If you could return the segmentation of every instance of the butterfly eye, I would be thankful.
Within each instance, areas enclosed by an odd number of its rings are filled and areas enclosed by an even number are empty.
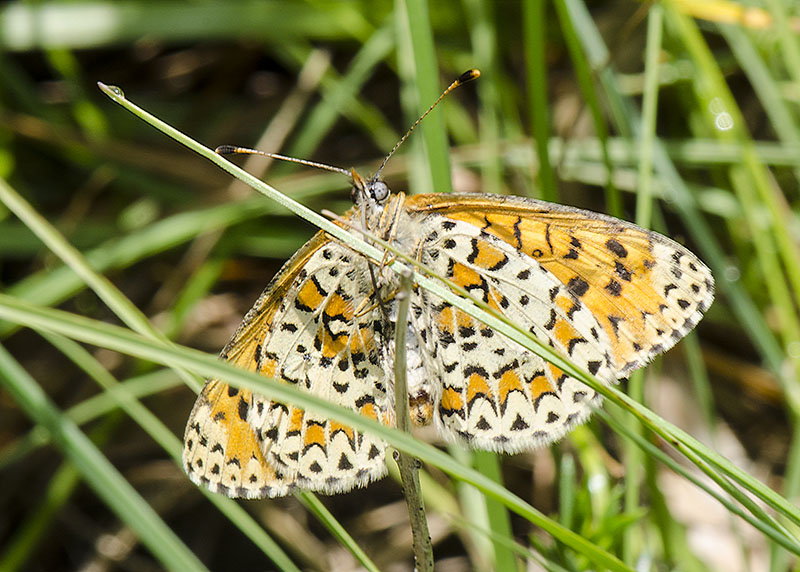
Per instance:
[[[370,192],[373,198],[376,202],[381,203],[386,200],[390,193],[388,186],[382,181],[373,181],[369,186]]]

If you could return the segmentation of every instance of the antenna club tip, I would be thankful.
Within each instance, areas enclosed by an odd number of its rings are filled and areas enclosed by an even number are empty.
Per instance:
[[[230,145],[222,145],[215,148],[215,153],[219,155],[224,155],[233,154],[237,153],[238,147]]]
[[[481,73],[478,69],[471,69],[461,74],[457,80],[457,83],[460,84],[465,83],[471,81],[480,77]]]

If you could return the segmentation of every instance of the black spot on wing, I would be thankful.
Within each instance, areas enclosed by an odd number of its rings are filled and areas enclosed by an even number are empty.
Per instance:
[[[515,420],[512,424],[510,428],[513,431],[521,431],[529,428],[529,425],[518,413]]]
[[[616,240],[612,238],[607,240],[605,244],[609,251],[610,251],[619,258],[624,258],[628,256],[628,252],[622,244]]]
[[[338,463],[337,468],[341,470],[348,470],[353,468],[353,466],[346,454],[342,452]]]
[[[606,291],[613,296],[618,297],[622,294],[622,286],[619,282],[612,278],[605,287]]]
[[[480,250],[478,244],[478,239],[475,237],[473,237],[470,242],[472,250],[471,251],[467,258],[467,260],[470,264],[474,264],[475,261],[480,254]]]
[[[522,250],[522,241],[520,225],[522,221],[522,218],[518,216],[513,226],[514,238],[515,236],[517,250]]]
[[[576,276],[569,280],[567,284],[568,291],[578,297],[585,295],[589,288],[589,285],[587,281],[581,278]]]
[[[620,262],[618,260],[615,264],[615,271],[618,276],[622,279],[626,281],[630,282],[632,278],[632,274],[628,268]]]
[[[240,397],[238,404],[237,411],[238,409],[238,414],[241,420],[246,422],[248,417],[249,409],[249,405],[244,399]]]

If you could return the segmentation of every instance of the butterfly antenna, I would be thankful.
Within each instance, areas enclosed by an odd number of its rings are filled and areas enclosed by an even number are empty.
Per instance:
[[[461,75],[447,87],[431,106],[421,115],[405,134],[395,145],[385,158],[373,178],[377,180],[388,161],[400,146],[410,135],[421,122],[439,103],[444,97],[448,95],[451,91],[460,86],[479,77],[481,72],[477,69],[471,69]]]
[[[261,151],[253,149],[229,145],[223,145],[215,148],[215,153],[220,155],[237,154],[242,154],[259,155],[282,161],[291,162],[320,169],[343,174],[349,178],[352,175],[350,171],[340,168],[320,163],[307,160],[290,157],[278,154]]]

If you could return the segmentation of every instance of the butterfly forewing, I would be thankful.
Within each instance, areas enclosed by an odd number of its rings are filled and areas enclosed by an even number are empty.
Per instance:
[[[241,406],[247,408],[252,401],[252,393],[246,390],[238,390],[219,380],[210,380],[206,384],[193,409],[185,432],[183,458],[184,468],[192,481],[214,492],[219,492],[232,497],[255,498],[282,496],[290,491],[291,483],[281,478],[266,460],[262,452],[260,442],[247,421],[242,419],[237,413]]]
[[[707,267],[685,248],[664,236],[617,219],[596,213],[519,197],[488,195],[437,195],[411,196],[406,204],[411,212],[424,216],[437,213],[454,220],[467,222],[502,240],[529,257],[551,273],[592,312],[610,338],[610,352],[620,376],[625,376],[671,346],[692,329],[713,300],[713,279]]]

